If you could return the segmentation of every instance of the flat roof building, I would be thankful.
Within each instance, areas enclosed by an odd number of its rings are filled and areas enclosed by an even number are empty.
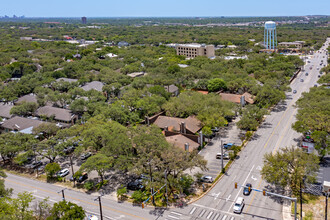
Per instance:
[[[215,55],[215,50],[214,45],[197,44],[193,43],[194,44],[178,44],[176,45],[176,49],[177,55],[183,55],[191,58],[199,56],[214,57]]]

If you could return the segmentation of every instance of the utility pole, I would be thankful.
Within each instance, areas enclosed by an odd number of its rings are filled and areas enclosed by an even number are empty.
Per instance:
[[[165,191],[166,199],[166,209],[168,206],[168,194],[167,179],[167,168],[166,166],[165,175],[165,181],[166,187]]]
[[[100,215],[101,220],[103,220],[103,216],[102,209],[101,199],[102,195],[98,196],[95,200],[94,198],[94,201],[98,200],[99,201]]]
[[[328,193],[326,193],[325,197],[326,195],[325,206],[325,220],[327,220],[327,215],[328,201]]]
[[[65,188],[56,193],[62,193],[62,200],[65,201],[65,199],[64,190],[67,188]]]
[[[72,160],[73,155],[72,154],[68,157],[70,158],[70,163],[72,171],[72,176],[74,185],[75,188],[75,178],[73,176],[74,176],[74,172]]]
[[[302,199],[302,185],[300,180],[300,219],[302,220],[303,219],[302,216],[302,202],[303,204]]]
[[[221,155],[221,172],[224,172],[224,168],[223,155],[223,149],[222,138],[220,141]]]

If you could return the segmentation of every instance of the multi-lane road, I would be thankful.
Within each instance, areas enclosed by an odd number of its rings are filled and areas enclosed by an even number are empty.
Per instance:
[[[324,52],[317,52],[309,59],[310,61],[305,67],[306,71],[299,74],[297,78],[291,83],[292,90],[296,90],[297,93],[288,92],[285,100],[274,108],[257,131],[252,139],[241,152],[238,159],[234,162],[228,172],[221,179],[206,195],[195,202],[183,208],[165,210],[163,209],[156,209],[148,207],[142,210],[140,206],[135,206],[129,203],[118,203],[115,198],[107,196],[102,197],[102,203],[104,219],[165,219],[172,220],[187,219],[226,220],[249,219],[283,219],[282,201],[262,195],[262,193],[254,191],[248,196],[243,196],[242,192],[242,188],[234,189],[234,183],[236,182],[241,185],[248,183],[252,184],[254,188],[271,190],[268,184],[261,178],[260,171],[263,165],[263,156],[265,153],[274,152],[285,146],[296,145],[300,134],[292,130],[291,126],[294,121],[297,109],[293,106],[302,93],[307,91],[317,83],[319,72],[316,67],[320,67],[321,59],[326,65],[327,59]],[[14,195],[20,192],[27,191],[31,192],[37,199],[50,198],[50,202],[56,202],[62,199],[59,192],[64,187],[49,184],[9,174],[5,181],[6,187],[14,188]],[[99,213],[99,209],[98,202],[93,200],[100,194],[96,193],[91,195],[71,190],[65,190],[65,195],[67,200],[74,202],[83,207],[89,213]],[[245,206],[241,214],[233,214],[233,208],[234,202],[239,197],[243,197],[245,201]],[[309,72],[307,77],[304,73]],[[329,38],[326,45],[330,42]]]

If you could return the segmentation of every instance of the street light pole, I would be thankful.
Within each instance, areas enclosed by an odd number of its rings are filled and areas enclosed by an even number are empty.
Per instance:
[[[62,195],[62,200],[65,201],[65,199],[64,190],[67,188],[62,189],[62,190],[57,193],[60,193],[61,191]]]
[[[100,215],[101,220],[103,220],[102,206],[101,201],[101,196],[103,195],[99,196],[95,199],[94,200],[94,201],[98,200],[99,201]]]
[[[326,195],[326,198],[325,203],[326,201],[325,206],[325,220],[327,220],[327,215],[328,201],[328,193],[326,193],[325,197]]]
[[[220,141],[221,155],[221,172],[224,172],[224,168],[223,157],[223,149],[222,138]]]

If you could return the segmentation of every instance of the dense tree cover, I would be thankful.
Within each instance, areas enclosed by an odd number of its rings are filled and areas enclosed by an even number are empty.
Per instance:
[[[203,132],[210,134],[212,128],[217,127],[222,127],[228,123],[226,119],[232,117],[236,114],[233,110],[234,104],[226,101],[221,101],[219,95],[215,94],[209,94],[205,95],[197,92],[192,91],[188,91],[180,94],[178,97],[172,97],[163,107],[167,115],[169,116],[185,118],[192,115],[196,115],[198,119],[202,121],[204,127]]]
[[[65,201],[60,201],[62,202],[55,203],[50,211],[50,216],[46,219],[49,220],[57,220],[61,219],[66,220],[75,219],[80,220],[85,219],[85,212],[82,207],[79,206],[74,203],[69,202]]]
[[[316,173],[319,167],[318,163],[319,161],[318,157],[314,154],[308,154],[301,149],[292,146],[284,148],[274,154],[268,153],[264,155],[264,165],[261,171],[262,177],[268,182],[284,189],[287,187],[292,190],[293,194],[297,196],[300,190],[300,183],[303,187],[305,182],[311,182],[315,181]]]
[[[264,115],[267,114],[267,110],[263,108],[260,108],[254,105],[249,105],[244,109],[242,111],[242,116],[241,120],[237,123],[237,126],[241,129],[251,131],[255,131],[260,123],[261,123]]]
[[[292,127],[297,131],[305,134],[310,132],[312,137],[316,143],[315,147],[319,154],[319,155],[324,156],[329,152],[330,148],[330,92],[328,88],[324,86],[310,88],[310,92],[303,93],[301,98],[295,103],[298,108],[298,112],[296,116],[297,120]]]

